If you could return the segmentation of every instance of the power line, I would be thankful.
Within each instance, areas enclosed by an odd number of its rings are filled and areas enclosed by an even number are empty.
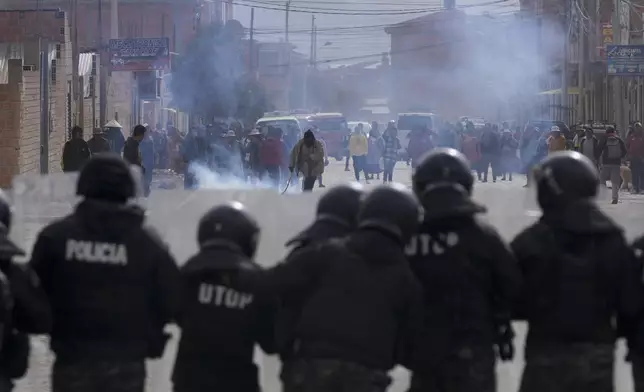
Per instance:
[[[394,12],[396,13],[401,12],[411,12],[420,11],[429,12],[435,9],[435,7],[409,8],[385,9],[378,9],[374,10],[373,8],[367,9],[354,9],[340,8],[330,7],[332,8],[318,7],[302,6],[294,4],[291,4],[289,9],[296,9],[312,11],[323,11],[346,12],[381,12],[385,13]],[[282,4],[268,1],[256,0],[239,0],[250,3],[266,5],[274,7],[280,7],[284,5]]]
[[[316,61],[315,64],[327,64],[346,61],[365,60],[376,58],[380,58],[384,54],[391,56],[404,53],[416,52],[452,44],[466,41],[466,39],[459,39],[461,40],[447,41],[435,44],[420,46],[403,50],[391,51],[381,51],[376,53],[343,57],[339,57],[330,59]],[[299,65],[306,65],[311,62],[308,60],[301,63],[281,64],[269,65],[266,67],[281,67]],[[533,16],[552,15],[551,13],[547,12],[550,7],[546,7],[542,12],[530,15]],[[558,9],[558,7],[551,7],[554,9]]]
[[[316,61],[312,64],[326,64],[344,61],[365,60],[370,58],[381,57],[385,54],[390,56],[393,55],[414,52],[416,52],[438,47],[466,41],[462,39],[460,40],[448,41],[429,45],[425,45],[407,49],[394,51],[382,51],[377,53],[344,57]],[[289,63],[269,65],[265,66],[270,68],[279,67],[286,67],[300,65],[308,65],[312,63],[309,60],[298,63]]]
[[[290,12],[313,14],[328,15],[335,15],[358,16],[368,16],[403,15],[418,14],[430,12],[430,10],[420,10],[416,11],[396,12],[378,13],[370,12],[342,12],[330,11],[312,10],[294,9],[290,9]],[[262,9],[276,11],[281,11],[286,12],[285,8],[274,8],[260,5],[252,4],[247,4],[232,2],[235,6],[236,5],[252,8]]]
[[[417,14],[442,11],[447,9],[443,7],[429,8],[414,10],[398,10],[380,11],[376,10],[364,11],[356,11],[337,9],[318,9],[306,7],[297,7],[293,5],[289,8],[289,12],[310,13],[308,14],[363,16],[373,15],[377,16],[392,15],[402,15]],[[240,6],[286,12],[286,7],[271,3],[264,2],[257,0],[238,0],[248,2],[249,4],[234,2],[232,3]],[[510,0],[497,0],[485,3],[458,7],[460,9],[479,7],[500,4]],[[259,4],[266,4],[264,5],[257,5]]]
[[[428,2],[409,2],[407,1],[398,3],[392,2],[367,2],[359,1],[354,4],[359,5],[376,5],[399,6],[426,6]],[[315,0],[311,1],[303,0],[299,0],[296,2],[300,3],[317,4],[334,4],[345,5],[348,3],[345,1],[323,1]],[[273,1],[267,0],[277,5],[281,5],[281,1]]]

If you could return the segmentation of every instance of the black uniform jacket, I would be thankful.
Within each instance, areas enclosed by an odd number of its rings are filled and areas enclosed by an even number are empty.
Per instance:
[[[244,285],[244,278],[260,273],[261,267],[250,260],[234,244],[220,243],[204,248],[181,268],[183,283],[182,306],[179,321],[182,331],[173,377],[175,385],[186,385],[208,387],[239,384],[249,386],[243,390],[252,390],[257,388],[258,380],[257,368],[253,360],[255,344],[259,344],[265,353],[271,354],[275,352],[274,325],[276,302],[273,297],[256,293],[252,285]]]
[[[397,364],[408,365],[422,319],[422,311],[420,287],[409,267],[401,246],[388,236],[374,230],[360,230],[348,236],[346,240],[333,240],[308,247],[293,254],[291,258],[268,271],[264,283],[265,289],[273,290],[281,295],[306,297],[295,331],[294,356],[306,358],[333,359],[356,363],[377,370],[387,371]]]
[[[642,311],[644,304],[640,267],[632,251],[627,244],[620,227],[590,202],[578,202],[558,211],[546,211],[541,219],[518,235],[511,244],[524,275],[525,283],[520,299],[515,308],[515,317],[529,321],[529,330],[526,346],[526,356],[535,348],[572,343],[613,343],[617,337],[613,319],[618,316],[624,328],[631,329],[629,325]]]
[[[279,307],[276,323],[276,330],[277,348],[280,354],[282,361],[288,360],[292,354],[294,347],[295,337],[294,333],[304,304],[308,300],[299,296],[285,295],[280,298]],[[349,234],[353,229],[348,225],[344,225],[330,220],[317,220],[288,242],[286,246],[293,246],[293,249],[287,260],[293,258],[295,253],[314,245],[333,238],[342,238]]]
[[[178,308],[180,281],[179,270],[166,247],[154,233],[144,227],[144,213],[138,208],[86,199],[79,204],[73,213],[45,227],[39,234],[32,254],[31,265],[38,275],[51,303],[54,321],[51,333],[51,346],[59,358],[81,359],[85,357],[135,360],[147,357],[153,345],[157,345],[164,325],[174,319]]]
[[[440,363],[450,354],[466,348],[480,348],[492,350],[497,338],[499,323],[509,324],[511,308],[521,288],[522,278],[516,261],[509,249],[494,228],[477,220],[473,215],[462,215],[428,220],[424,222],[415,238],[411,241],[406,250],[411,266],[423,289],[425,322],[424,346],[422,362],[428,365]]]

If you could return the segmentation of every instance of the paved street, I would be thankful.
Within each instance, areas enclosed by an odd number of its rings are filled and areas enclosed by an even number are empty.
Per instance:
[[[204,211],[216,203],[227,200],[238,200],[244,202],[257,217],[263,229],[258,259],[262,264],[271,265],[284,255],[284,242],[312,219],[315,204],[320,189],[316,187],[315,193],[307,195],[281,195],[271,190],[261,190],[250,192],[246,190],[204,190],[196,192],[183,191],[178,180],[179,188],[171,190],[156,189],[145,203],[149,212],[149,220],[168,242],[175,257],[181,262],[196,250],[195,234],[197,220]],[[54,180],[39,181],[27,180],[23,186],[14,187],[20,193],[16,199],[16,225],[12,235],[29,250],[38,229],[49,221],[70,211],[75,201],[73,194],[73,179],[55,175]],[[479,183],[475,185],[475,198],[487,206],[489,211],[486,218],[500,230],[505,238],[509,239],[538,216],[533,191],[522,188],[525,181],[525,176],[516,176],[513,182]],[[620,204],[609,205],[610,195],[605,195],[598,201],[606,211],[626,228],[629,238],[644,233],[644,197],[622,193]],[[18,392],[39,392],[49,390],[48,374],[52,359],[47,350],[46,339],[34,339],[31,369],[29,375],[19,385]],[[149,391],[167,392],[171,390],[168,378],[173,360],[176,341],[172,341],[164,360],[151,363],[149,369]],[[520,375],[522,352],[519,348],[515,362],[498,366],[500,392],[516,392]],[[262,358],[262,377],[265,392],[276,392],[280,390],[276,376],[278,367],[277,360]],[[329,186],[354,179],[352,172],[344,172],[344,163],[332,160],[324,175],[324,183]],[[617,354],[620,362],[616,376],[618,392],[632,392],[628,366],[623,364],[623,349]],[[399,163],[394,175],[395,181],[410,185],[411,170],[403,163]],[[398,370],[394,373],[395,383],[391,391],[403,391],[406,384],[405,371]],[[517,347],[521,345],[525,331],[524,325],[517,325]],[[375,180],[371,184],[381,183]]]

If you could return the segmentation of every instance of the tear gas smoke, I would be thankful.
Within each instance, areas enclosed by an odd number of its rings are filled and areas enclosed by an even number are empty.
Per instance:
[[[530,109],[540,88],[542,77],[551,73],[552,65],[560,65],[563,55],[563,41],[567,35],[560,20],[544,18],[540,26],[534,19],[520,19],[517,14],[496,16],[490,15],[467,15],[460,11],[443,12],[443,17],[416,23],[421,31],[416,37],[434,38],[409,42],[408,50],[392,47],[392,81],[394,85],[396,108],[398,112],[410,110],[414,106],[423,106],[449,120],[453,120],[461,116],[479,116],[496,121],[519,119],[518,115],[539,117],[542,113],[525,113],[525,109]],[[403,33],[392,28],[392,36]],[[551,78],[557,80],[561,77],[554,72]],[[405,35],[405,40],[412,40],[414,35]]]
[[[273,189],[277,191],[284,188],[286,179],[282,179],[284,184],[279,186],[272,182],[264,178],[255,180],[250,182],[244,178],[228,173],[221,173],[216,171],[201,163],[193,162],[187,167],[186,172],[194,176],[196,183],[196,187],[200,189],[242,190],[259,189]],[[297,179],[293,178],[290,185],[285,193],[294,194],[302,193],[300,188],[296,185]]]

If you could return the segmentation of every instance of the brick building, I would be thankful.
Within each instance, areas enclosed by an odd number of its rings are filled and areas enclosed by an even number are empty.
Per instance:
[[[171,51],[180,53],[194,33],[195,13],[198,0],[147,0],[143,2],[139,0],[118,0],[118,22],[120,38],[151,37],[169,37]],[[98,23],[99,16],[97,0],[77,0],[77,18],[79,51],[98,50],[98,40],[99,36]],[[37,7],[51,9],[59,8],[67,13],[70,23],[74,22],[72,4],[71,0],[5,0],[0,3],[6,9],[36,9]],[[102,31],[104,40],[109,38],[111,25],[110,0],[102,0]]]
[[[170,41],[170,52],[181,53],[185,46],[193,36],[196,20],[195,16],[200,7],[200,0],[148,0],[144,2],[136,0],[118,0],[118,24],[119,38],[151,37],[168,37]],[[70,29],[70,37],[73,42],[76,31],[79,53],[88,52],[99,52],[99,9],[97,0],[1,0],[0,4],[6,9],[14,9],[59,8],[67,13]],[[107,87],[106,120],[117,118],[126,131],[142,119],[139,113],[134,113],[135,109],[142,106],[133,99],[135,80],[132,72],[114,72],[109,77]],[[80,122],[77,117],[83,114],[83,124],[87,133],[91,132],[92,125],[91,110],[91,98],[85,94],[83,105],[75,106],[74,122]],[[102,37],[105,42],[110,38],[111,28],[111,12],[109,0],[101,0]],[[155,118],[161,118],[162,114],[160,101],[155,101],[153,110]],[[80,71],[86,65],[85,60],[79,55],[79,76],[83,76]],[[83,83],[86,91],[89,84],[89,75],[85,75]],[[202,20],[207,21],[211,15],[203,15]],[[96,97],[96,104],[100,106],[100,99]],[[0,35],[0,43],[6,41]],[[95,87],[98,95],[98,82]],[[80,91],[76,99],[80,99]]]
[[[0,187],[10,187],[13,176],[24,173],[44,173],[60,171],[60,159],[67,132],[69,116],[67,97],[69,86],[67,82],[71,76],[71,46],[66,14],[57,10],[43,10],[38,12],[32,11],[0,11],[0,36],[5,51],[0,57],[0,106],[2,113],[0,117]],[[42,41],[50,69],[46,76],[49,86],[49,91],[47,95],[48,104],[46,108],[41,106],[41,73],[39,37]],[[41,127],[43,117],[47,123]],[[42,110],[45,108],[45,116],[41,116]]]

